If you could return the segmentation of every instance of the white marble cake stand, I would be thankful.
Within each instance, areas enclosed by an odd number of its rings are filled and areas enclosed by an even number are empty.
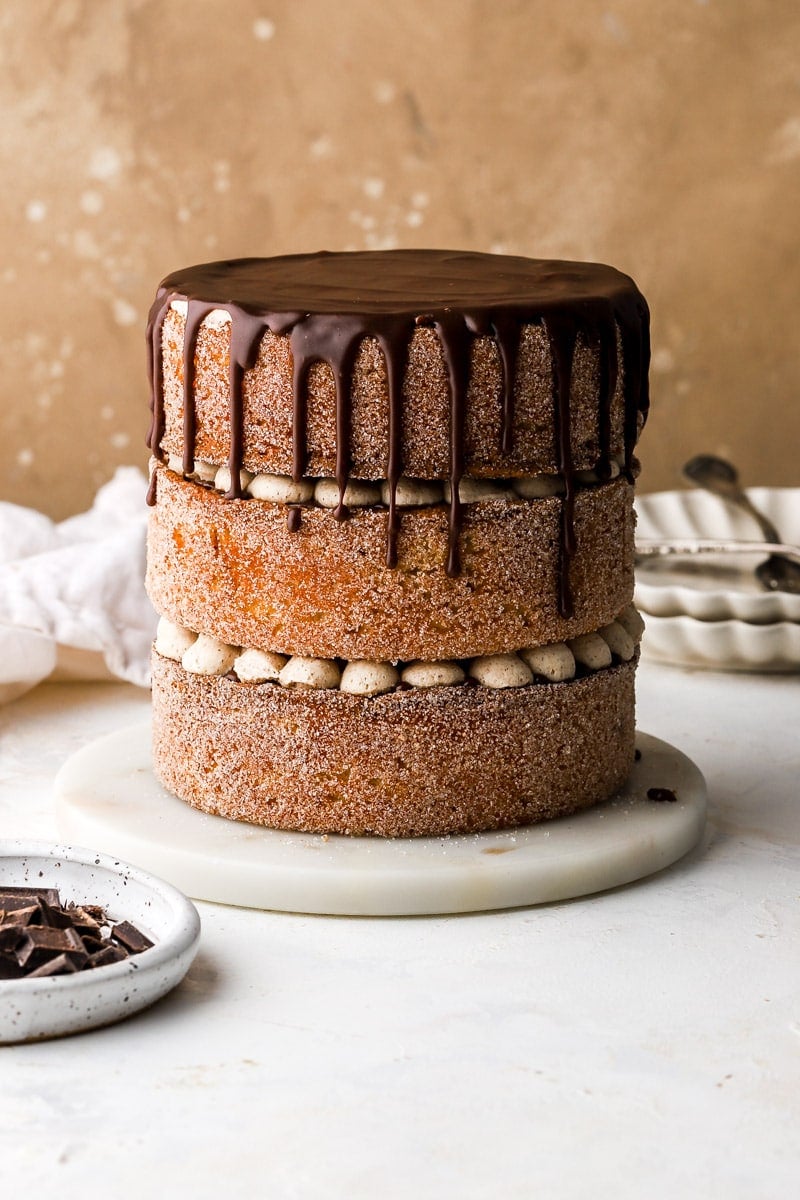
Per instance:
[[[700,771],[687,757],[663,741],[639,732],[636,742],[642,754],[624,790],[611,801],[574,816],[514,830],[438,838],[404,839],[355,838],[285,833],[202,814],[167,793],[153,776],[148,722],[110,734],[81,749],[64,764],[56,778],[57,820],[62,837],[125,858],[163,877],[196,899],[264,909],[338,915],[415,915],[477,911],[536,904],[597,892],[646,876],[676,861],[698,842],[705,823],[706,787]],[[658,802],[647,798],[648,788],[671,788],[678,800]]]

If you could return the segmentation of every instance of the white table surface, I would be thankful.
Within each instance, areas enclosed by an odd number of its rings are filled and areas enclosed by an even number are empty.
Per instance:
[[[115,1027],[59,1041],[0,1049],[0,1182],[5,1194],[53,1197],[245,1197],[296,1198],[493,1197],[769,1200],[797,1195],[800,1155],[800,677],[733,676],[643,664],[639,677],[638,726],[683,749],[704,770],[711,794],[711,821],[702,847],[661,875],[598,896],[525,910],[439,918],[357,919],[297,916],[202,905],[202,949],[183,986],[151,1010]],[[148,695],[125,685],[46,685],[0,710],[0,836],[55,840],[50,785],[63,759],[88,740],[147,715]]]

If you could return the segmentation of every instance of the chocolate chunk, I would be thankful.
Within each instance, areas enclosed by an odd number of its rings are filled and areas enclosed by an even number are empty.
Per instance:
[[[16,979],[26,977],[46,977],[90,969],[125,960],[132,954],[139,954],[153,945],[149,938],[128,921],[122,921],[114,928],[102,906],[90,904],[78,905],[73,901],[62,906],[57,889],[20,887],[0,888],[0,979]]]
[[[21,977],[25,974],[24,970],[19,964],[15,956],[0,950],[0,980],[17,979]]]
[[[67,955],[60,955],[42,964],[41,966],[29,972],[27,978],[46,977],[76,973],[79,969]]]
[[[24,908],[36,903],[41,899],[54,906],[60,907],[60,897],[57,889],[49,888],[15,887],[3,885],[0,889],[0,909],[7,911],[18,908]]]
[[[115,945],[108,943],[101,950],[96,953],[91,955],[89,961],[89,967],[94,968],[109,965],[113,963],[126,960],[129,957],[127,951],[120,946]]]
[[[0,922],[0,926],[10,924],[20,926],[37,925],[41,924],[41,911],[38,903],[31,906],[18,908],[3,912],[3,918]]]
[[[41,912],[38,903],[32,904],[27,900],[20,899],[15,903],[13,898],[6,897],[3,902],[3,906],[0,910],[3,914],[3,923],[13,922],[29,924],[34,917],[40,920]]]
[[[71,928],[74,924],[68,912],[59,905],[53,905],[44,897],[40,897],[38,903],[41,914],[41,925],[59,929],[66,929]]]
[[[677,802],[677,795],[671,789],[660,787],[653,787],[648,789],[646,797],[652,801],[661,802]]]
[[[68,938],[68,931],[42,926],[30,926],[25,929],[24,937],[29,946],[61,952],[74,948]]]
[[[0,903],[5,896],[18,897],[37,900],[43,897],[51,904],[60,905],[60,895],[58,889],[54,888],[23,885],[11,885],[1,884],[0,889]]]
[[[82,937],[90,936],[100,937],[103,926],[107,924],[107,919],[103,911],[99,910],[101,914],[101,920],[96,919],[86,908],[75,906],[67,910],[68,918],[73,926]]]
[[[81,939],[84,950],[89,954],[90,958],[107,947],[110,943],[102,938],[91,935],[81,935]]]
[[[14,952],[25,933],[25,927],[18,925],[0,925],[0,952]]]
[[[90,904],[77,905],[74,901],[70,901],[67,906],[67,910],[72,918],[74,924],[78,925],[84,922],[100,926],[108,924],[108,916],[102,906]]]
[[[81,935],[74,928],[70,927],[63,931],[67,940],[70,944],[72,950],[81,954],[85,953],[85,947]]]
[[[153,942],[129,922],[124,921],[112,927],[112,937],[126,948],[132,954],[138,954],[153,946]]]
[[[41,927],[29,926],[24,933],[23,939],[17,951],[17,958],[21,966],[25,967],[28,971],[37,969],[51,959],[61,954],[65,954],[72,959],[76,966],[82,966],[88,959],[79,937],[71,930],[63,930]]]
[[[90,918],[94,920],[100,925],[104,925],[108,923],[108,918],[106,913],[102,906],[96,905],[86,904],[80,907],[80,911]]]
[[[636,762],[641,761],[642,757],[642,751],[638,748],[636,748],[634,754],[634,759]]]

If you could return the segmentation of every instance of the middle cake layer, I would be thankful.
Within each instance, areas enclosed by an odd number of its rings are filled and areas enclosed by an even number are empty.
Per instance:
[[[570,639],[608,624],[632,599],[634,534],[633,488],[623,477],[576,493],[574,519],[576,546],[569,570],[575,612],[568,618],[559,614],[561,499],[545,496],[533,501],[491,500],[468,506],[461,535],[462,571],[457,578],[447,578],[448,524],[445,505],[402,512],[396,568],[386,567],[386,510],[358,509],[340,524],[324,508],[305,508],[299,530],[288,529],[285,505],[251,499],[230,501],[158,464],[156,486],[158,501],[150,516],[147,586],[155,608],[174,622],[230,643],[288,654],[390,660],[463,658]]]

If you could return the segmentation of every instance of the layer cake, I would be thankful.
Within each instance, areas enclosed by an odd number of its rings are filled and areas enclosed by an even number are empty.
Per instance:
[[[152,397],[148,591],[162,619],[153,655],[154,764],[167,789],[204,811],[284,829],[392,836],[430,835],[504,827],[572,812],[609,797],[624,781],[633,759],[635,666],[642,623],[632,607],[634,449],[647,409],[648,311],[632,280],[609,267],[457,252],[391,251],[236,260],[180,270],[162,281],[151,314],[148,335]]]

